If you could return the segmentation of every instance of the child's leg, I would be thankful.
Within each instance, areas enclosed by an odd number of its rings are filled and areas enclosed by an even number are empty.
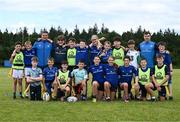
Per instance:
[[[34,86],[31,86],[30,84],[30,100],[35,100],[35,91],[36,91]]]
[[[65,90],[66,88],[65,98],[66,96],[66,98],[70,96],[70,93],[71,91],[69,86],[66,86]]]
[[[105,81],[104,84],[105,97],[106,98],[110,99],[108,98],[110,98],[110,88],[111,86],[109,82]]]
[[[115,91],[111,91],[110,94],[111,101],[113,101],[115,98],[116,92]]]
[[[16,96],[17,84],[17,79],[15,78],[13,78],[13,97],[15,100]]]
[[[152,87],[154,87],[152,83],[145,85],[145,87],[147,91],[147,93],[149,93],[151,97],[155,97],[152,89],[154,88]]]
[[[97,81],[93,81],[92,88],[93,98],[97,98],[98,94],[98,90],[99,84]]]
[[[99,89],[98,94],[97,100],[98,98],[98,100],[102,100],[103,99],[104,91],[100,91]]]
[[[170,77],[168,81],[168,85],[169,95],[170,99],[171,99],[173,95],[172,88],[172,76],[170,74]]]
[[[134,85],[135,95],[137,98],[139,95],[139,91],[140,87],[138,83],[137,85]]]
[[[53,85],[53,90],[52,97],[55,98],[57,97],[58,89],[58,83],[57,82],[53,82],[52,87]]]
[[[20,77],[18,80],[18,86],[20,97],[23,98],[22,95],[22,79]]]
[[[83,88],[82,95],[85,96],[86,96],[86,89],[87,87],[85,86],[87,85],[85,80],[85,83],[83,80],[82,85],[82,90]]]
[[[122,82],[121,87],[124,91],[124,100],[127,100],[128,98],[128,84],[127,83],[123,83]]]
[[[36,87],[36,100],[42,100],[41,97],[41,85],[37,86]]]

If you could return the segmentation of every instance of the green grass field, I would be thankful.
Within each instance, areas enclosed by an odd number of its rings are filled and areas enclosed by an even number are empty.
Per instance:
[[[174,101],[156,102],[150,102],[130,101],[129,103],[125,103],[121,101],[109,102],[102,102],[92,103],[91,101],[71,103],[55,101],[49,102],[32,102],[26,99],[23,100],[19,98],[15,100],[12,99],[12,79],[8,77],[8,73],[9,69],[5,68],[0,68],[0,121],[54,121],[52,122],[59,121],[169,121],[167,122],[174,121],[180,121],[180,81],[180,70],[174,70],[173,84],[174,96]],[[90,91],[89,94],[90,96]]]

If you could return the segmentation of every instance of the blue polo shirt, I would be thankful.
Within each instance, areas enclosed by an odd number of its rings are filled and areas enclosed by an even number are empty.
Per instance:
[[[88,65],[89,58],[88,57],[88,48],[85,47],[85,48],[76,47],[77,52],[76,53],[76,64],[78,64],[79,60],[83,60],[84,61],[86,66]]]
[[[172,62],[172,58],[170,54],[165,51],[165,52],[162,53],[158,52],[157,51],[156,55],[160,54],[163,55],[164,59],[164,64],[166,64],[166,65],[170,70],[170,65]]]
[[[25,67],[29,67],[28,68],[32,67],[31,60],[31,58],[35,56],[36,55],[36,51],[33,49],[29,50],[25,49],[23,52],[24,57],[24,61]]]
[[[104,77],[103,65],[101,64],[97,65],[92,65],[89,67],[89,71],[92,75],[93,79],[93,81],[96,81],[100,83],[104,83],[105,80]]]
[[[137,72],[135,68],[136,67],[134,67],[130,65],[128,67],[122,66],[119,67],[118,72],[119,70],[120,79],[120,83],[124,83],[125,82],[129,84],[127,85],[131,85],[131,80],[132,82],[133,75],[137,76]]]
[[[105,54],[104,56],[101,56],[101,62],[105,64],[106,62],[107,64],[107,61],[110,55],[111,57],[112,53],[112,49],[109,49]],[[103,52],[102,51],[97,55],[101,55]]]
[[[89,47],[90,53],[90,65],[94,64],[94,62],[93,61],[95,56],[98,56],[98,52],[99,53],[101,49],[98,49],[97,46],[92,45],[94,46]]]
[[[55,80],[55,76],[57,76],[57,71],[59,70],[55,67],[51,67],[53,68],[46,67],[45,69],[44,67],[43,73],[44,79],[45,77],[45,82],[53,82]]]

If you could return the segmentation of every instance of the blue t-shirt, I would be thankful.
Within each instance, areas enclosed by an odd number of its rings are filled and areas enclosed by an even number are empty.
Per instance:
[[[93,79],[93,81],[96,81],[100,83],[104,83],[105,80],[104,77],[103,65],[101,64],[97,65],[92,65],[89,67],[89,71],[92,75]]]
[[[119,67],[118,72],[119,70],[120,79],[120,83],[124,83],[125,82],[129,84],[130,86],[131,84],[131,82],[134,75],[137,76],[137,72],[135,68],[136,67],[134,67],[130,65],[128,67],[122,66]]]
[[[107,61],[110,55],[111,57],[112,53],[112,49],[109,49],[105,54],[104,56],[101,56],[101,62],[103,63],[107,63]],[[98,55],[100,55],[104,52],[102,50]]]
[[[45,82],[53,82],[55,78],[56,75],[57,77],[57,73],[58,69],[55,67],[51,67],[53,68],[46,67],[45,69],[44,67],[43,73],[44,79],[45,77]]]
[[[118,73],[117,68],[113,67],[115,66],[110,66],[109,64],[105,64],[104,66],[105,80],[111,83],[111,85],[116,86],[118,85],[118,81],[119,77],[118,79]]]
[[[84,61],[86,66],[88,65],[89,58],[88,57],[88,48],[85,47],[85,48],[76,47],[77,52],[76,53],[76,64],[78,64],[79,60],[83,60]]]
[[[142,42],[141,42],[139,46],[140,56],[146,59],[147,61],[147,65],[149,68],[153,68],[154,64],[154,60],[155,56],[156,46],[155,42],[151,41],[144,41]]]
[[[50,57],[52,48],[52,43],[51,43],[47,40],[39,40],[35,42],[33,46],[33,47],[36,51],[37,56],[39,61],[38,66],[43,67],[47,66],[48,58]]]
[[[96,47],[98,46],[94,46],[94,45],[90,47],[89,46],[90,52],[90,65],[94,64],[94,62],[93,61],[95,56],[97,56],[100,51],[101,50]]]
[[[29,67],[28,68],[32,67],[31,60],[32,57],[36,55],[36,51],[33,49],[29,50],[25,49],[23,52],[24,57],[24,61],[25,67]]]
[[[166,65],[170,70],[170,64],[172,63],[172,59],[170,54],[165,51],[164,53],[157,52],[156,55],[160,54],[163,55],[164,59],[164,64],[166,64]]]

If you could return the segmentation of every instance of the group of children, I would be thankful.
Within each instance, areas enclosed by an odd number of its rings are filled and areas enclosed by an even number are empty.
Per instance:
[[[33,49],[30,41],[25,42],[25,49],[22,50],[21,43],[16,43],[15,48],[11,56],[10,60],[12,64],[12,70],[13,68],[12,76],[14,80],[13,94],[13,98],[16,99],[16,95],[17,83],[19,87],[19,93],[21,98],[28,97],[32,100],[41,100],[42,92],[48,92],[51,98],[55,100],[59,99],[62,101],[66,100],[67,97],[72,96],[76,96],[80,100],[87,100],[87,82],[92,79],[92,101],[95,102],[98,100],[114,101],[117,98],[122,99],[126,102],[133,98],[143,100],[147,100],[148,96],[153,101],[157,100],[157,98],[161,101],[165,100],[168,96],[172,100],[172,83],[171,79],[172,75],[172,62],[170,56],[170,54],[166,51],[164,42],[160,42],[158,45],[159,51],[157,52],[156,59],[157,64],[152,69],[147,66],[147,61],[145,58],[141,57],[139,51],[135,50],[135,40],[128,40],[128,48],[121,46],[121,42],[119,37],[115,37],[113,41],[113,47],[110,42],[103,38],[104,44],[102,45],[100,41],[96,35],[93,35],[91,39],[92,43],[87,47],[85,40],[80,40],[79,44],[76,44],[76,39],[72,38],[69,39],[67,44],[59,42],[55,45],[61,45],[61,48],[64,48],[64,53],[62,54],[67,56],[60,60],[53,56],[55,58],[49,58],[47,62],[47,67],[42,68],[38,68],[38,59],[36,56],[36,51]],[[26,88],[24,96],[22,90],[22,80],[25,74]],[[158,92],[158,98],[154,92],[156,89]],[[134,94],[132,91],[134,88]]]

